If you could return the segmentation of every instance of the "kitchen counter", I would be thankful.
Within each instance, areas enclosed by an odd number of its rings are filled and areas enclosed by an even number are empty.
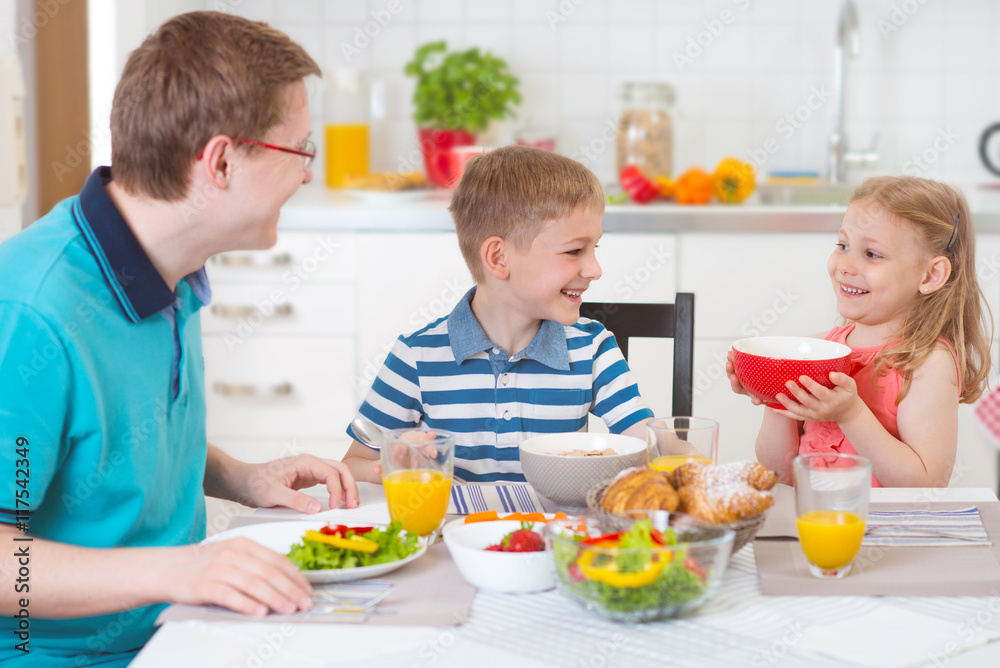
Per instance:
[[[454,230],[447,209],[452,191],[436,189],[414,199],[414,193],[377,193],[361,198],[343,191],[331,190],[317,183],[302,188],[282,207],[280,229],[310,231],[392,231],[429,232]],[[811,206],[761,205],[756,195],[746,203],[734,206],[715,204],[704,206],[683,206],[669,203],[645,205],[621,204],[607,206],[603,222],[604,232],[837,232],[846,208],[842,206]],[[961,186],[969,201],[978,232],[1000,233],[1000,189],[973,186]]]

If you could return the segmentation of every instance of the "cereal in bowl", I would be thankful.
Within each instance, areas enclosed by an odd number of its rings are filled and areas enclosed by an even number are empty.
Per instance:
[[[606,448],[602,450],[588,450],[576,449],[565,451],[558,453],[559,456],[610,456],[617,455],[618,452],[611,448]]]

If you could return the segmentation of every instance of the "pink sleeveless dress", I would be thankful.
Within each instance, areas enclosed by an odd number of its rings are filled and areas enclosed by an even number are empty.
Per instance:
[[[890,369],[883,375],[875,374],[875,357],[885,346],[852,348],[851,358],[852,368],[850,375],[856,382],[859,395],[888,433],[899,440],[896,400],[902,388],[903,376],[898,371]],[[858,454],[835,422],[815,422],[805,421],[803,425],[804,431],[800,439],[799,454],[831,453]],[[846,326],[834,328],[824,336],[825,339],[847,345],[846,338],[856,325],[852,323]],[[883,487],[873,474],[871,482],[872,487]]]

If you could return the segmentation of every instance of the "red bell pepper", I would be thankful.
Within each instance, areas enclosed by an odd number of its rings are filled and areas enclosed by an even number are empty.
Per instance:
[[[616,532],[588,538],[581,541],[583,544],[592,545],[607,541],[615,541],[620,539],[620,537],[626,532]]]
[[[350,527],[343,525],[337,525],[332,527],[328,525],[320,528],[320,533],[327,535],[338,536],[346,536],[349,531],[353,531],[355,535],[362,535],[371,531],[375,528],[373,527]]]
[[[703,568],[691,557],[687,557],[684,562],[684,565],[686,569],[703,580],[707,579],[707,574]]]
[[[627,532],[621,531],[588,538],[582,541],[583,544],[594,545],[607,541],[617,541]],[[652,529],[650,535],[654,543],[658,545],[667,545],[667,540],[663,533],[657,529]]]
[[[622,169],[619,176],[622,187],[634,201],[640,204],[645,204],[650,202],[658,195],[659,191],[655,183],[644,174],[637,165],[629,164]]]

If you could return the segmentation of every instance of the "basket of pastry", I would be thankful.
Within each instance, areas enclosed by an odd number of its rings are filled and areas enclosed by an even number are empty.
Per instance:
[[[689,462],[667,473],[648,468],[627,469],[614,478],[597,484],[587,494],[588,513],[608,518],[629,510],[667,510],[680,512],[731,528],[736,533],[733,545],[734,553],[751,540],[764,521],[767,511],[774,502],[770,491],[777,482],[777,474],[752,461],[742,461],[721,465],[714,465]]]

